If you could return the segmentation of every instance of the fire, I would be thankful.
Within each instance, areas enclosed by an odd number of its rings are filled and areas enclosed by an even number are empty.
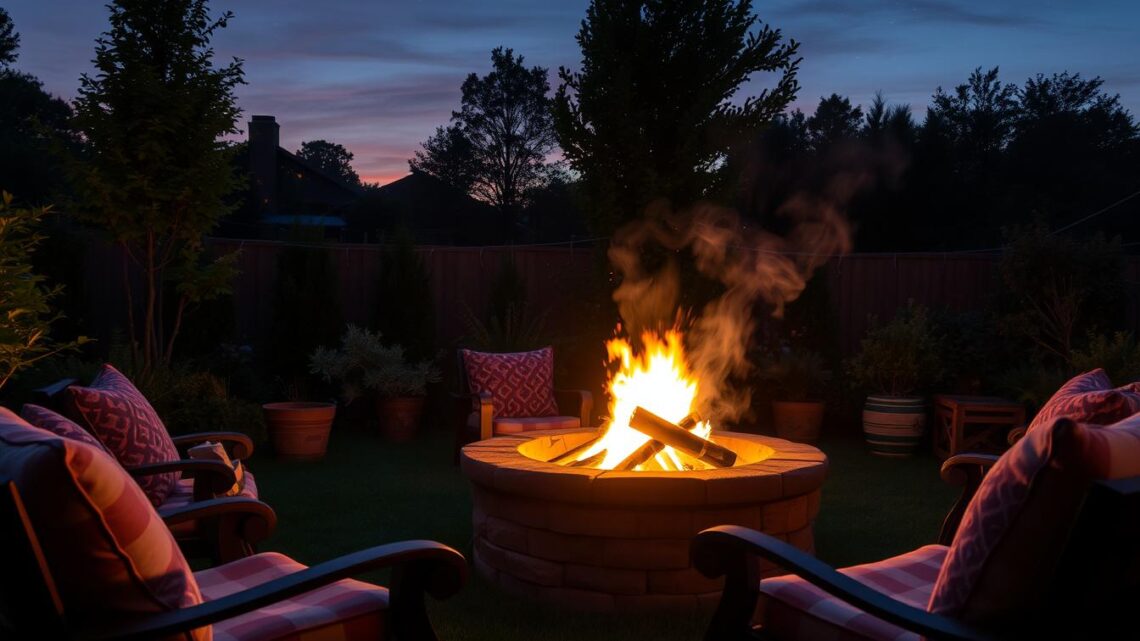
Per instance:
[[[697,378],[690,372],[686,363],[681,332],[670,329],[663,336],[648,331],[642,335],[644,350],[638,355],[629,342],[621,337],[606,342],[609,363],[618,362],[619,368],[609,382],[609,419],[605,426],[603,435],[576,459],[584,460],[604,452],[604,458],[591,466],[601,469],[613,469],[628,456],[649,441],[649,437],[629,425],[634,409],[641,407],[673,423],[678,423],[694,412],[699,386]],[[660,469],[664,470],[705,469],[707,465],[670,447],[666,447],[634,470]],[[702,420],[689,431],[706,439],[711,432],[711,424]]]

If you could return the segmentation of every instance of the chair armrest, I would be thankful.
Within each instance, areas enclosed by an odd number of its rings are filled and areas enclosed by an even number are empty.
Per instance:
[[[563,390],[555,389],[554,394],[556,402],[561,412],[580,417],[580,427],[592,427],[592,416],[593,400],[591,392],[584,390]]]
[[[941,545],[950,545],[955,535],[965,511],[989,469],[996,463],[999,457],[995,455],[978,453],[966,453],[952,456],[943,463],[941,470],[941,478],[949,484],[963,487],[961,493],[944,520],[938,540]]]
[[[185,609],[141,616],[136,621],[96,630],[82,630],[75,637],[87,641],[128,641],[160,638],[201,627],[251,611],[362,573],[387,567],[393,568],[389,589],[392,639],[436,639],[424,606],[424,592],[439,600],[452,596],[466,583],[468,571],[465,558],[452,548],[433,541],[412,540],[378,546],[347,555],[227,596]]]
[[[251,555],[255,552],[255,546],[272,535],[276,529],[277,519],[276,514],[270,506],[258,500],[246,497],[221,497],[172,508],[159,508],[158,513],[168,527],[187,522],[207,522],[199,531],[200,538],[209,546],[210,555],[215,563],[224,563]]]
[[[232,460],[242,460],[251,456],[254,450],[254,444],[248,435],[239,432],[225,431],[215,431],[213,432],[203,432],[176,436],[172,436],[172,441],[180,453],[185,454],[186,449],[207,441],[221,442]]]
[[[180,460],[141,465],[126,470],[133,478],[180,471],[186,477],[194,479],[194,492],[196,501],[227,493],[237,481],[234,469],[222,461],[210,459],[180,459]]]
[[[765,558],[799,576],[828,593],[874,616],[930,639],[942,640],[977,641],[994,638],[985,632],[951,619],[900,602],[849,577],[793,546],[768,535],[743,527],[726,525],[707,529],[699,533],[691,542],[691,555],[694,566],[708,578],[725,577],[724,591],[705,637],[709,641],[727,639],[737,640],[750,638],[752,634],[751,620],[757,603],[760,585],[758,557]]]
[[[457,392],[452,392],[452,397],[458,401],[461,400],[473,404],[478,403],[479,425],[479,440],[484,440],[493,437],[492,423],[493,415],[493,398],[491,393],[486,391],[461,393]],[[465,422],[461,429],[466,429]]]

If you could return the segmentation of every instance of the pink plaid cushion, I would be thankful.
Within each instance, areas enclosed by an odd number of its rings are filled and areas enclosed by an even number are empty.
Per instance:
[[[384,638],[389,590],[359,581],[346,579],[298,596],[213,625],[214,640],[221,641],[303,641],[363,640],[374,641]],[[217,567],[196,572],[195,576],[206,600],[214,600],[304,569],[304,565],[278,553],[262,553]]]
[[[118,459],[123,466],[129,468],[142,465],[179,460],[179,455],[167,430],[149,402],[127,378],[110,365],[105,365],[89,387],[71,386],[65,390],[68,413],[86,429],[97,437]],[[172,472],[141,477],[137,480],[154,506],[160,506],[179,480],[179,474]]]
[[[929,610],[971,622],[1002,625],[1033,615],[1052,586],[1054,569],[1061,556],[1092,478],[1124,478],[1140,474],[1140,416],[1135,416],[1108,427],[1078,424],[1063,418],[1029,432],[995,464],[986,476],[965,513],[931,597]]]
[[[548,430],[570,429],[580,427],[580,418],[568,416],[545,416],[541,417],[505,418],[492,420],[493,432],[496,435],[513,434],[525,432]],[[478,429],[479,425],[479,413],[471,413],[468,418],[468,426]]]
[[[0,467],[16,483],[71,622],[78,626],[95,621],[123,621],[142,613],[164,612],[200,604],[200,591],[177,544],[141,490],[117,462],[98,448],[33,427],[5,408],[0,408]],[[208,641],[211,633],[208,628],[194,632],[193,639]]]
[[[115,456],[98,439],[69,419],[53,411],[34,404],[25,404],[21,411],[21,417],[34,426],[48,431],[60,436],[88,444],[101,450],[110,456]]]
[[[492,396],[494,417],[540,417],[558,415],[558,410],[553,393],[553,350],[549,346],[536,351],[512,353],[489,353],[461,350],[462,357],[471,393],[490,392]]]
[[[810,639],[814,641],[884,641],[919,640],[918,636],[866,613],[830,595],[801,578],[789,575],[761,581],[761,598],[755,620],[774,639]],[[925,608],[948,548],[938,545],[929,545],[907,553],[878,562],[841,569],[841,572],[878,591],[917,608]]]
[[[180,479],[171,493],[159,509],[160,515],[165,515],[173,510],[187,506],[194,502],[194,479]],[[246,470],[244,477],[245,481],[239,496],[258,499],[258,491],[253,474]],[[197,521],[184,521],[170,527],[176,538],[193,535],[197,527]]]
[[[1067,418],[1079,423],[1106,425],[1122,420],[1140,411],[1140,391],[1135,384],[1114,388],[1105,371],[1099,368],[1075,377],[1062,386],[1043,406],[1028,426],[1027,433],[1059,418]]]

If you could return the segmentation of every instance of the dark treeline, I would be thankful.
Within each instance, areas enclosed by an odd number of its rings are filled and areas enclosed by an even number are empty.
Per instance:
[[[1140,211],[1140,197],[1131,199],[1081,224],[1074,223],[1140,190],[1140,135],[1132,115],[1120,105],[1118,96],[1105,92],[1100,77],[1086,78],[1076,73],[1040,74],[1019,85],[1002,82],[997,68],[975,71],[966,82],[949,91],[937,88],[921,122],[904,105],[890,105],[881,94],[865,109],[836,94],[822,99],[810,117],[798,110],[780,116],[749,150],[752,181],[738,194],[740,208],[769,225],[779,227],[778,207],[797,191],[827,190],[831,181],[866,181],[867,185],[851,204],[849,215],[856,229],[856,251],[961,250],[1003,245],[1017,229],[1032,225],[1083,235],[1097,231],[1129,241],[1140,241],[1134,222]]]

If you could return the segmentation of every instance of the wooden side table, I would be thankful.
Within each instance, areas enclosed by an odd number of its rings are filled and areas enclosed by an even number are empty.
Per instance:
[[[954,395],[936,395],[934,400],[935,426],[933,444],[935,454],[943,459],[963,451],[1000,451],[1005,442],[1004,435],[1009,429],[1025,424],[1025,410],[1021,404],[997,397]],[[994,435],[995,428],[1002,428],[1002,433]]]

